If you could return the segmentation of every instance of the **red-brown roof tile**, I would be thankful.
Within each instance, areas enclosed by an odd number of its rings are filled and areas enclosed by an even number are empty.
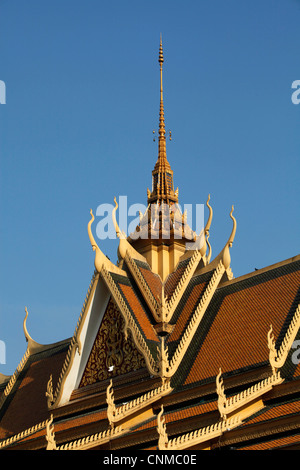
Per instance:
[[[197,349],[189,354],[195,354],[195,359],[185,380],[185,384],[201,381],[217,375],[221,366],[223,374],[268,361],[269,352],[267,338],[267,334],[272,323],[275,338],[277,338],[283,327],[292,307],[295,307],[295,300],[299,290],[300,280],[300,271],[293,271],[287,274],[276,275],[266,280],[264,276],[251,283],[245,282],[240,286],[235,285],[235,290],[225,287],[218,290],[207,312],[206,321],[211,323],[201,345],[198,343]]]
[[[29,358],[18,380],[0,411],[0,439],[4,439],[27,429],[40,423],[49,418],[49,412],[47,406],[47,400],[45,395],[50,374],[52,374],[54,387],[62,370],[63,363],[66,357],[66,347],[64,350],[52,355],[50,350],[30,357]],[[46,358],[42,356],[46,354]]]

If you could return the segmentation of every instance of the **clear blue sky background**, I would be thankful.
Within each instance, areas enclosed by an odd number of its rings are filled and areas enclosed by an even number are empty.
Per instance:
[[[24,308],[30,310],[27,325],[30,334],[38,342],[46,344],[72,337],[94,269],[94,259],[86,229],[90,217],[89,210],[103,203],[113,203],[114,196],[127,195],[129,204],[146,203],[147,187],[151,187],[151,173],[157,157],[157,143],[152,142],[152,130],[158,127],[159,95],[159,69],[158,62],[159,34],[163,34],[164,54],[164,92],[166,127],[172,130],[173,140],[166,145],[181,203],[205,203],[209,192],[214,213],[210,239],[214,256],[222,249],[231,231],[230,209],[233,203],[238,226],[235,241],[231,251],[233,272],[236,277],[299,254],[299,187],[300,107],[291,103],[292,81],[300,79],[300,0],[290,0],[190,0],[114,1],[84,0],[0,0],[0,79],[6,82],[6,104],[0,106],[1,207],[0,338],[6,345],[6,365],[0,365],[0,373],[12,374],[27,349],[23,330]],[[117,241],[106,240],[98,244],[112,260],[116,260]]]

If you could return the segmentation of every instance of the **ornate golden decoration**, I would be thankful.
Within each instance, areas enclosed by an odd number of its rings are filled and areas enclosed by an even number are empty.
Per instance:
[[[51,373],[49,380],[47,384],[47,390],[45,394],[47,398],[47,403],[49,409],[52,405],[54,401],[53,390],[52,374]]]
[[[297,308],[291,321],[288,329],[286,333],[280,346],[279,350],[276,350],[274,337],[272,325],[270,325],[270,329],[268,333],[269,360],[274,375],[278,368],[282,368],[288,356],[290,350],[300,327],[300,304],[298,304]]]
[[[218,399],[218,408],[222,419],[225,420],[226,418],[226,396],[224,392],[224,385],[223,381],[221,368],[220,367],[219,372],[219,373],[216,378],[216,383]]]
[[[14,435],[7,439],[1,441],[0,444],[0,450],[11,445],[18,441],[35,433],[36,432],[46,428],[48,420],[46,420],[33,426],[15,435]]]
[[[92,248],[96,253],[94,262],[97,272],[101,272],[104,266],[105,267],[109,270],[117,273],[124,274],[124,272],[117,266],[112,263],[108,258],[101,250],[98,246],[95,240],[92,232],[91,227],[95,219],[91,208],[90,212],[91,216],[90,222],[89,220],[87,228],[88,234]]]
[[[46,434],[47,446],[46,450],[55,450],[57,449],[55,440],[54,429],[53,420],[53,416],[51,413],[51,416],[49,420],[47,421],[46,426]]]
[[[72,441],[57,447],[57,450],[87,450],[97,446],[101,445],[110,441],[113,437],[118,437],[128,431],[123,430],[122,426],[118,426],[118,427],[84,437],[74,441]]]
[[[244,408],[255,400],[260,398],[275,386],[282,383],[284,381],[281,377],[279,372],[275,372],[269,377],[244,390],[237,394],[227,398],[224,391],[224,387],[221,368],[220,367],[216,380],[216,389],[218,397],[218,409],[222,420],[226,420],[228,416],[234,412],[244,409],[240,416],[241,420],[253,414],[253,410],[250,406],[248,410]]]
[[[112,426],[116,423],[137,413],[137,412],[141,412],[145,408],[161,399],[162,397],[167,395],[172,392],[172,389],[169,382],[142,395],[128,402],[117,407],[114,401],[114,395],[113,388],[112,379],[111,379],[106,391],[107,412],[107,416],[110,424]]]
[[[157,420],[157,431],[159,435],[158,446],[159,450],[165,450],[168,443],[168,438],[165,421],[164,410],[163,406],[162,404],[161,409],[162,410],[158,413]]]
[[[109,303],[101,324],[96,338],[81,381],[80,387],[92,384],[115,376],[124,374],[134,370],[137,370],[146,366],[144,358],[137,349],[133,341],[131,334],[129,334],[126,341],[124,334],[124,320],[118,309],[112,300]]]

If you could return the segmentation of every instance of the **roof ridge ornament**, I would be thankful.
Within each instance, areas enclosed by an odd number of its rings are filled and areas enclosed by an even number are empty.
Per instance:
[[[124,272],[118,267],[111,262],[105,254],[101,251],[96,242],[93,235],[91,228],[92,223],[94,222],[95,218],[91,209],[90,211],[91,217],[87,227],[89,237],[92,248],[96,253],[94,262],[96,270],[100,273],[103,267],[106,267],[108,271],[116,272],[117,273],[122,273],[124,276]]]
[[[272,369],[274,375],[278,369],[282,368],[286,361],[300,327],[300,303],[299,303],[294,314],[292,319],[289,324],[288,328],[278,350],[277,350],[275,346],[275,342],[272,325],[271,324],[268,333],[269,361]]]
[[[131,257],[140,260],[144,262],[147,262],[145,258],[133,248],[133,246],[128,242],[127,237],[124,231],[121,230],[117,222],[116,217],[116,212],[119,206],[115,196],[114,199],[115,206],[112,211],[112,218],[116,233],[116,234],[120,241],[119,242],[118,252],[121,258],[125,259],[127,254]]]
[[[254,413],[251,404],[251,402],[253,407],[254,400],[261,399],[262,396],[267,393],[275,386],[284,382],[284,378],[281,378],[280,373],[273,370],[272,375],[260,381],[236,394],[231,395],[228,399],[225,394],[221,367],[217,376],[216,377],[216,390],[218,397],[218,409],[220,414],[220,418],[223,420],[234,417],[233,413],[239,412],[242,421]],[[247,412],[246,406],[249,407]]]
[[[163,66],[164,60],[162,40],[162,35],[160,35],[159,55],[158,59],[160,70],[160,98],[159,115],[158,138],[158,158],[153,171],[152,172],[152,192],[148,188],[147,193],[148,203],[151,203],[159,201],[159,203],[164,202],[171,204],[178,202],[178,188],[174,192],[173,172],[167,159],[166,142],[165,115],[164,117],[163,85]],[[168,132],[170,141],[172,138],[170,129]],[[154,130],[152,134],[156,134]],[[154,136],[154,141],[156,140]]]
[[[161,404],[161,409],[157,416],[157,431],[159,435],[158,446],[159,450],[166,450],[168,442],[168,437],[166,427],[163,404],[162,406]]]
[[[160,67],[160,101],[159,124],[159,139],[158,137],[159,145],[159,152],[158,157],[161,158],[166,158],[166,149],[165,126],[164,115],[163,92],[163,64],[164,60],[163,53],[162,39],[162,35],[160,35],[159,60],[158,58],[158,60]]]
[[[47,404],[49,409],[51,408],[54,402],[53,387],[52,374],[51,374],[49,379],[47,383],[47,387],[45,395],[47,398]]]
[[[25,313],[26,313],[25,317],[23,321],[23,329],[26,341],[28,344],[27,348],[30,354],[31,353],[36,352],[44,348],[45,346],[41,344],[34,341],[28,332],[26,322],[27,322],[28,314],[28,310],[26,306],[25,308]]]
[[[221,260],[223,264],[225,268],[226,273],[229,280],[233,278],[232,272],[230,267],[231,259],[229,247],[230,248],[232,247],[236,232],[237,224],[235,217],[233,215],[234,208],[233,204],[230,213],[230,218],[232,219],[233,223],[232,231],[231,232],[227,242],[221,252],[214,259],[209,265],[212,269],[216,267],[219,263]],[[211,256],[211,253],[209,253],[209,256]]]
[[[47,446],[46,450],[57,450],[55,438],[53,420],[53,414],[51,414],[50,418],[46,423],[46,434]]]

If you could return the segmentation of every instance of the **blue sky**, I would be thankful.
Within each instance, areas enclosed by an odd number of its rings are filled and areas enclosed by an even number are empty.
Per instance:
[[[0,256],[0,339],[6,345],[6,364],[0,364],[0,373],[12,374],[27,349],[23,330],[24,308],[30,310],[27,325],[30,334],[37,342],[48,344],[72,336],[94,269],[94,257],[87,234],[90,207],[94,212],[101,203],[113,203],[114,196],[127,195],[129,204],[146,203],[147,187],[151,187],[151,173],[157,158],[157,142],[153,144],[152,131],[158,127],[159,96],[159,72],[158,59],[159,37],[162,32],[164,51],[164,96],[166,127],[172,130],[173,141],[167,143],[167,152],[181,204],[204,204],[210,192],[214,214],[210,238],[214,257],[224,247],[231,230],[230,210],[233,203],[238,226],[235,241],[231,251],[233,272],[236,277],[299,254],[299,192],[300,106],[291,103],[292,82],[300,79],[299,53],[300,37],[300,0],[217,0],[157,1],[41,0],[0,0],[0,79],[6,83],[6,105],[0,105],[0,199],[1,223]],[[99,240],[99,246],[115,262],[117,241]]]

